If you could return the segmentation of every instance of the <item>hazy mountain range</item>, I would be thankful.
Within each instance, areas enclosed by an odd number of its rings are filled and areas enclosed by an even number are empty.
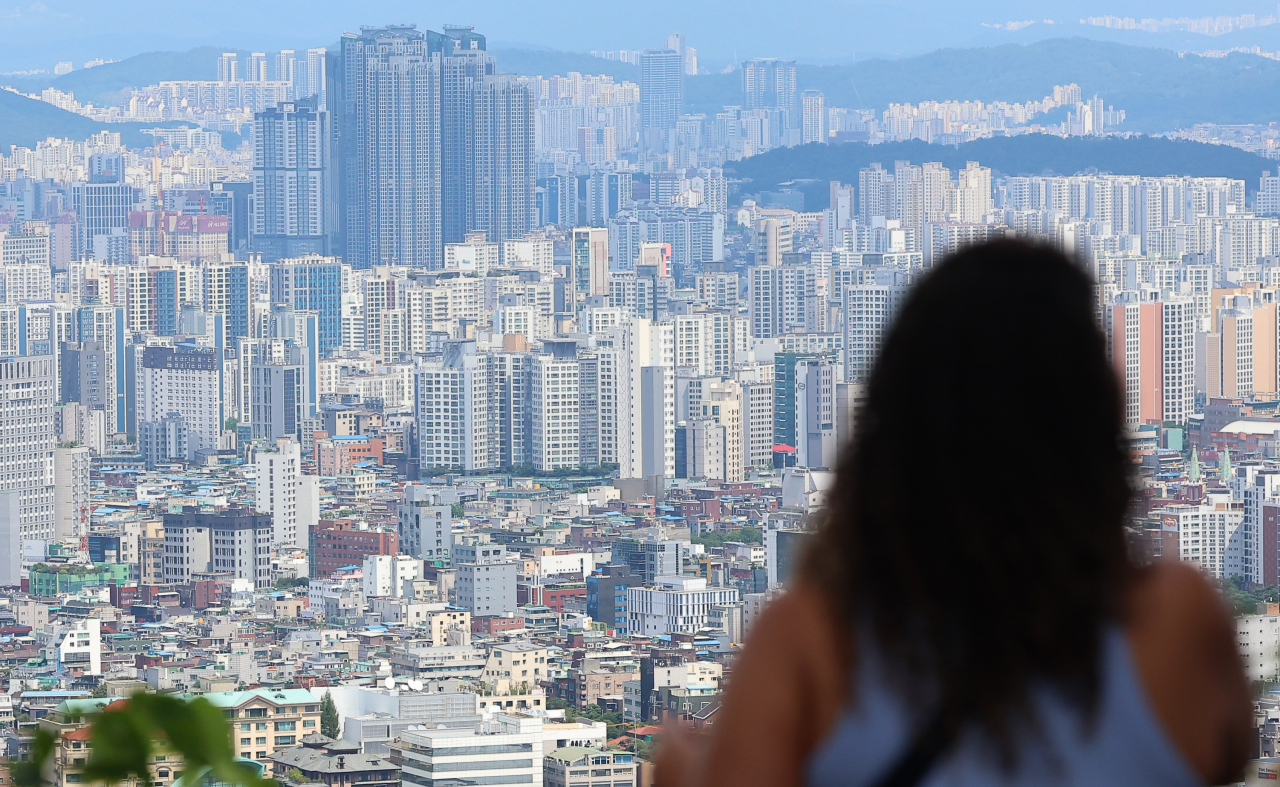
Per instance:
[[[1276,96],[1280,94],[1280,61],[1240,53],[1223,58],[1180,56],[1174,51],[1073,38],[982,48],[946,49],[899,60],[874,59],[849,65],[799,65],[798,87],[822,89],[830,106],[884,109],[889,103],[947,99],[1022,102],[1043,98],[1057,84],[1078,83],[1086,96],[1098,95],[1109,105],[1128,112],[1124,130],[1160,133],[1201,123],[1266,123],[1276,119]],[[128,89],[168,79],[213,79],[218,48],[206,47],[180,52],[155,52],[60,76],[0,77],[0,82],[33,94],[50,85],[75,94],[82,103],[117,104]],[[500,71],[523,74],[608,73],[618,79],[638,79],[637,66],[587,55],[543,50],[494,48]],[[693,76],[686,80],[686,110],[712,115],[726,105],[741,104],[740,72]],[[9,102],[0,123],[0,142],[25,144],[56,132],[58,112],[47,105],[40,106],[39,121],[24,122],[22,106]]]
[[[697,3],[651,0],[643,4],[619,0],[562,0],[553,4],[494,0],[482,4],[445,0],[425,6],[406,0],[379,0],[357,4],[328,0],[276,0],[272,2],[171,3],[154,0],[12,0],[0,1],[0,71],[49,68],[58,60],[121,59],[142,52],[212,46],[265,50],[325,45],[361,25],[409,22],[436,29],[445,22],[473,24],[494,42],[510,48],[545,48],[568,51],[639,49],[660,45],[667,33],[680,29],[712,70],[753,55],[798,58],[814,62],[846,62],[872,55],[906,56],[946,47],[989,46],[1084,34],[1097,39],[1178,49],[1215,49],[1254,44],[1272,49],[1280,48],[1280,24],[1219,36],[1115,30],[1079,24],[1082,17],[1108,15],[1139,18],[1276,15],[1276,4],[1267,0],[1231,0],[1227,3],[1198,0],[988,0],[960,3],[949,0],[808,0],[796,4],[759,0],[705,0]]]

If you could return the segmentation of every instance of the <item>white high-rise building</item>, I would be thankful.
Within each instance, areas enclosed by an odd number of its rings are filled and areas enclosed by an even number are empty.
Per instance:
[[[601,382],[600,408],[602,425],[606,415],[614,416],[608,426],[616,431],[610,437],[614,445],[621,478],[675,477],[675,338],[673,325],[642,318],[633,318],[609,332],[608,339],[601,339]],[[616,381],[616,387],[605,390],[605,383]],[[604,359],[607,353],[610,370],[606,370]],[[611,380],[604,380],[606,374],[611,374]]]
[[[175,412],[186,425],[188,456],[180,458],[191,459],[196,451],[202,449],[216,449],[223,424],[222,411],[220,351],[215,348],[182,345],[174,347],[152,346],[144,348],[137,373],[136,414],[138,424],[159,422]]]
[[[747,467],[760,468],[771,467],[773,462],[774,428],[774,367],[770,364],[759,363],[736,368],[734,374],[742,389],[744,460]]]
[[[0,395],[5,403],[0,410],[0,491],[19,492],[19,535],[24,540],[49,540],[55,537],[55,461],[56,433],[54,408],[56,404],[56,362],[52,356],[17,356],[0,360]]]
[[[702,312],[693,314],[675,315],[673,319],[676,344],[676,367],[693,369],[696,376],[727,377],[731,372],[734,358],[733,347],[733,315],[723,312]]]
[[[1250,681],[1274,681],[1280,678],[1280,616],[1273,614],[1244,615],[1235,619],[1237,646]]]
[[[828,358],[805,358],[797,361],[795,371],[795,414],[796,466],[834,469],[838,447],[836,441],[836,364]]]
[[[19,587],[23,576],[21,556],[22,552],[21,491],[0,491],[0,586],[9,587]]]
[[[82,445],[70,447],[57,447],[54,451],[54,477],[55,481],[54,500],[55,519],[54,534],[57,539],[76,538],[89,533],[90,447]]]
[[[1166,506],[1160,510],[1164,526],[1177,530],[1180,561],[1194,563],[1209,576],[1219,579],[1240,575],[1248,579],[1253,576],[1256,550],[1260,550],[1260,535],[1255,542],[1253,534],[1244,532],[1242,525],[1245,513],[1242,504],[1232,502],[1232,495],[1226,491],[1210,492],[1199,505]],[[1244,562],[1246,549],[1250,552],[1248,566]]]
[[[908,290],[905,276],[898,271],[877,270],[876,283],[845,288],[845,332],[844,341],[846,381],[865,383],[869,378],[872,367],[888,333],[893,320],[905,300]]]
[[[992,212],[993,206],[990,168],[982,167],[976,162],[968,162],[965,168],[957,172],[958,179],[956,189],[952,192],[953,204],[949,212],[954,216],[954,220],[963,223],[983,223],[986,217]]]
[[[497,468],[499,458],[495,421],[498,406],[493,393],[492,355],[475,353],[473,344],[451,346],[444,358],[419,361],[416,371],[415,417],[421,468],[450,467],[470,471]]]
[[[723,480],[727,482],[738,482],[744,480],[744,472],[747,465],[744,439],[744,412],[743,387],[734,379],[710,381],[701,405],[701,418],[712,420],[724,429],[723,454]]]
[[[577,467],[581,464],[580,437],[580,371],[578,361],[573,358],[559,358],[549,355],[534,355],[531,360],[531,462],[538,471],[546,471]]]
[[[309,48],[306,53],[306,61],[297,75],[298,83],[295,88],[295,93],[298,98],[316,97],[319,106],[325,106],[327,102],[327,84],[325,68],[325,61],[327,54],[326,47]]]
[[[503,615],[517,610],[516,594],[517,576],[523,564],[516,554],[508,552],[500,545],[485,543],[455,545],[452,566],[456,571],[456,582],[454,590],[456,605],[470,611],[473,617],[480,616]]]
[[[529,237],[524,239],[504,241],[502,245],[502,262],[504,266],[515,268],[533,268],[541,274],[550,276],[554,274],[554,241],[546,238]]]
[[[275,451],[263,450],[256,454],[255,505],[258,512],[272,515],[273,545],[304,545],[307,541],[308,528],[319,520],[318,477],[303,475],[301,468],[301,446],[296,440],[286,437],[277,439]]]
[[[771,265],[759,265],[751,268],[748,283],[748,310],[752,336],[756,338],[768,338],[780,335],[785,331],[785,301],[786,276],[782,267]]]
[[[802,112],[802,140],[803,144],[816,143],[826,143],[828,139],[828,121],[825,97],[822,92],[815,90],[804,90],[801,96]]]
[[[537,716],[496,714],[493,719],[470,727],[445,728],[443,724],[426,724],[408,727],[391,747],[404,763],[403,778],[405,782],[421,785],[452,784],[524,784],[533,787],[543,787],[544,721]]]

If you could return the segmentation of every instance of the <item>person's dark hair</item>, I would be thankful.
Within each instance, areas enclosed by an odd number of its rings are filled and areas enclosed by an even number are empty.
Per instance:
[[[1106,621],[1118,619],[1128,567],[1122,519],[1131,493],[1122,430],[1122,396],[1095,320],[1093,286],[1082,270],[1050,248],[1010,240],[971,247],[940,264],[909,295],[872,371],[852,444],[843,448],[821,528],[806,558],[805,577],[825,591],[841,624],[872,636],[904,698],[920,701],[923,685],[936,688],[941,706],[915,701],[920,713],[939,713],[954,724],[975,723],[1011,764],[1019,730],[1036,728],[1030,693],[1034,686],[1054,686],[1091,716],[1099,689],[1101,645]]]

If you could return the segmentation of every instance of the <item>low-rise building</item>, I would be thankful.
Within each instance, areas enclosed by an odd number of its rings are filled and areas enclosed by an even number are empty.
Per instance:
[[[563,747],[548,753],[544,759],[544,787],[592,787],[606,783],[614,787],[635,787],[637,766],[634,755],[630,752],[614,751],[575,747]]]
[[[359,745],[345,740],[334,740],[317,733],[302,737],[302,746],[275,752],[269,756],[273,779],[290,787],[300,787],[305,784],[323,784],[329,787],[398,787],[401,769],[385,754],[361,754]]]
[[[227,717],[236,756],[266,762],[272,753],[296,747],[303,736],[320,730],[320,701],[307,689],[255,689],[246,691],[209,693],[202,696],[225,713]]]
[[[543,723],[541,718],[522,714],[496,714],[491,721],[465,728],[411,727],[391,746],[392,758],[402,769],[402,781],[422,787],[447,787],[471,784],[541,784],[543,777]]]

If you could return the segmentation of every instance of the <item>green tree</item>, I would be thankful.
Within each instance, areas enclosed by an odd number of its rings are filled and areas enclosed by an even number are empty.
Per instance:
[[[238,426],[238,418],[234,417],[228,417],[225,422],[224,427],[226,431],[235,432]]]
[[[1256,614],[1258,603],[1274,602],[1280,599],[1280,588],[1274,585],[1268,586],[1257,586],[1246,582],[1242,577],[1234,576],[1223,581],[1221,588],[1225,601],[1237,616]]]
[[[308,781],[304,774],[297,768],[290,768],[286,773],[287,778],[296,784],[302,784]]]
[[[328,737],[336,739],[340,738],[339,717],[333,700],[329,691],[326,691],[322,699],[320,707],[321,713],[321,733]]]
[[[115,784],[135,776],[148,781],[155,740],[164,740],[167,748],[181,753],[190,783],[203,783],[207,775],[211,781],[255,787],[267,787],[254,770],[236,762],[226,719],[223,712],[201,697],[189,702],[172,696],[137,693],[122,709],[95,714],[90,728],[92,744],[85,771],[85,782]],[[41,773],[53,751],[57,736],[40,728],[32,741],[31,760],[10,764],[15,787],[42,787]]]
[[[91,690],[90,695],[93,698],[107,698],[107,690],[105,685],[100,684]]]
[[[652,759],[652,753],[653,743],[646,741],[641,738],[636,738],[632,743],[631,749],[636,756],[641,759],[647,761]]]
[[[461,503],[451,504],[451,512],[453,517],[457,518],[461,518],[465,517],[465,506]]]

